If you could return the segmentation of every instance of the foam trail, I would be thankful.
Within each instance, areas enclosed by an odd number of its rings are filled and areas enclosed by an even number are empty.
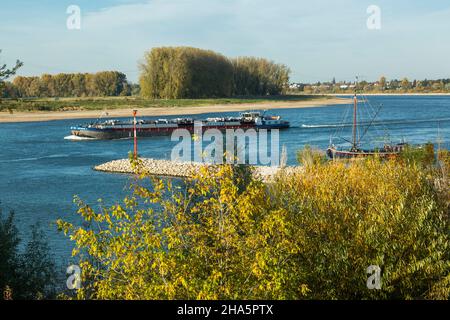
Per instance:
[[[0,161],[0,163],[21,162],[30,161],[35,161],[47,159],[58,158],[65,158],[73,156],[69,154],[55,154],[53,155],[44,156],[38,157],[24,158],[14,159],[4,160]]]
[[[68,136],[64,137],[65,140],[77,141],[92,140],[96,140],[95,138],[81,137],[73,135]]]
[[[344,127],[349,125],[310,125],[302,124],[301,128],[320,128],[337,127]]]
[[[449,122],[450,118],[444,118],[442,119],[420,119],[414,120],[416,119],[406,120],[394,120],[376,121],[372,123],[373,126],[384,125],[406,124],[419,123],[442,122]],[[314,125],[302,124],[301,127],[304,128],[322,128],[345,127],[350,127],[353,125],[350,123],[345,123],[343,124],[328,124],[318,125],[320,124]],[[367,122],[362,122],[358,124],[360,125],[367,125],[371,123],[366,121]]]

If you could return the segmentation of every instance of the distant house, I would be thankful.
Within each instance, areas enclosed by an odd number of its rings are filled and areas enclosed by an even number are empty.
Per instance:
[[[341,89],[345,90],[349,88],[349,86],[347,85],[340,85],[340,89]]]
[[[291,83],[289,86],[290,89],[299,89],[303,86],[299,83]]]

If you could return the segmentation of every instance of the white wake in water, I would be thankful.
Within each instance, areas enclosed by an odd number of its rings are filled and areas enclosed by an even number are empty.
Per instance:
[[[0,161],[0,163],[19,162],[31,161],[35,161],[47,159],[60,158],[67,158],[73,156],[69,154],[55,154],[53,155],[44,156],[38,157],[22,158],[16,159],[12,159]]]
[[[422,119],[400,120],[394,120],[376,121],[372,123],[366,121],[364,122],[360,122],[359,125],[367,125],[371,124],[375,126],[380,125],[390,125],[405,124],[424,123],[437,122],[435,123],[442,122],[446,122],[450,121],[450,118],[443,118],[441,119]],[[325,128],[344,127],[348,127],[352,126],[352,123],[345,123],[341,124],[312,124],[310,125],[306,124],[302,124],[301,127],[304,128]]]
[[[304,128],[320,128],[337,127],[344,127],[348,125],[310,125],[302,124],[301,127]]]
[[[75,135],[72,135],[64,137],[65,140],[78,141],[92,140],[96,140],[95,138],[81,137]]]

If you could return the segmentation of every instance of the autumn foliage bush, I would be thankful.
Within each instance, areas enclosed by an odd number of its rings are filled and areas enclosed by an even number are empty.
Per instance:
[[[288,175],[281,173],[272,184],[265,184],[256,178],[248,179],[242,188],[243,175],[228,165],[204,168],[194,177],[182,183],[163,179],[138,180],[133,187],[133,195],[125,199],[123,203],[97,212],[92,207],[80,202],[79,213],[87,223],[82,227],[58,220],[58,225],[75,243],[74,255],[79,256],[83,283],[75,298],[84,299],[411,299],[448,299],[450,291],[450,259],[449,214],[445,188],[437,188],[433,177],[418,166],[395,162],[382,162],[376,159],[351,164],[331,163],[308,166],[300,173]],[[369,290],[366,285],[368,275],[366,271],[371,264],[381,267],[381,290]]]
[[[448,202],[443,201],[442,194],[448,194],[448,189],[437,190],[433,182],[436,177],[430,176],[419,165],[406,165],[391,161],[369,160],[350,164],[335,163],[304,168],[305,172],[289,177],[280,177],[274,187],[273,195],[278,207],[283,207],[291,227],[287,233],[298,246],[298,252],[295,256],[296,266],[303,274],[301,282],[307,284],[312,298],[325,299],[363,299],[448,298],[450,290],[450,250]],[[372,265],[380,266],[382,273],[382,290],[368,290],[366,284],[366,269]]]

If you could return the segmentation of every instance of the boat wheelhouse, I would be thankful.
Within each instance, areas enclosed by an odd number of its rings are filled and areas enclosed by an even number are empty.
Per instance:
[[[253,111],[251,112],[245,112],[240,114],[242,118],[248,121],[253,121],[258,129],[286,129],[290,127],[290,123],[288,121],[282,120],[280,116],[266,115],[266,111],[262,113],[257,111]]]

